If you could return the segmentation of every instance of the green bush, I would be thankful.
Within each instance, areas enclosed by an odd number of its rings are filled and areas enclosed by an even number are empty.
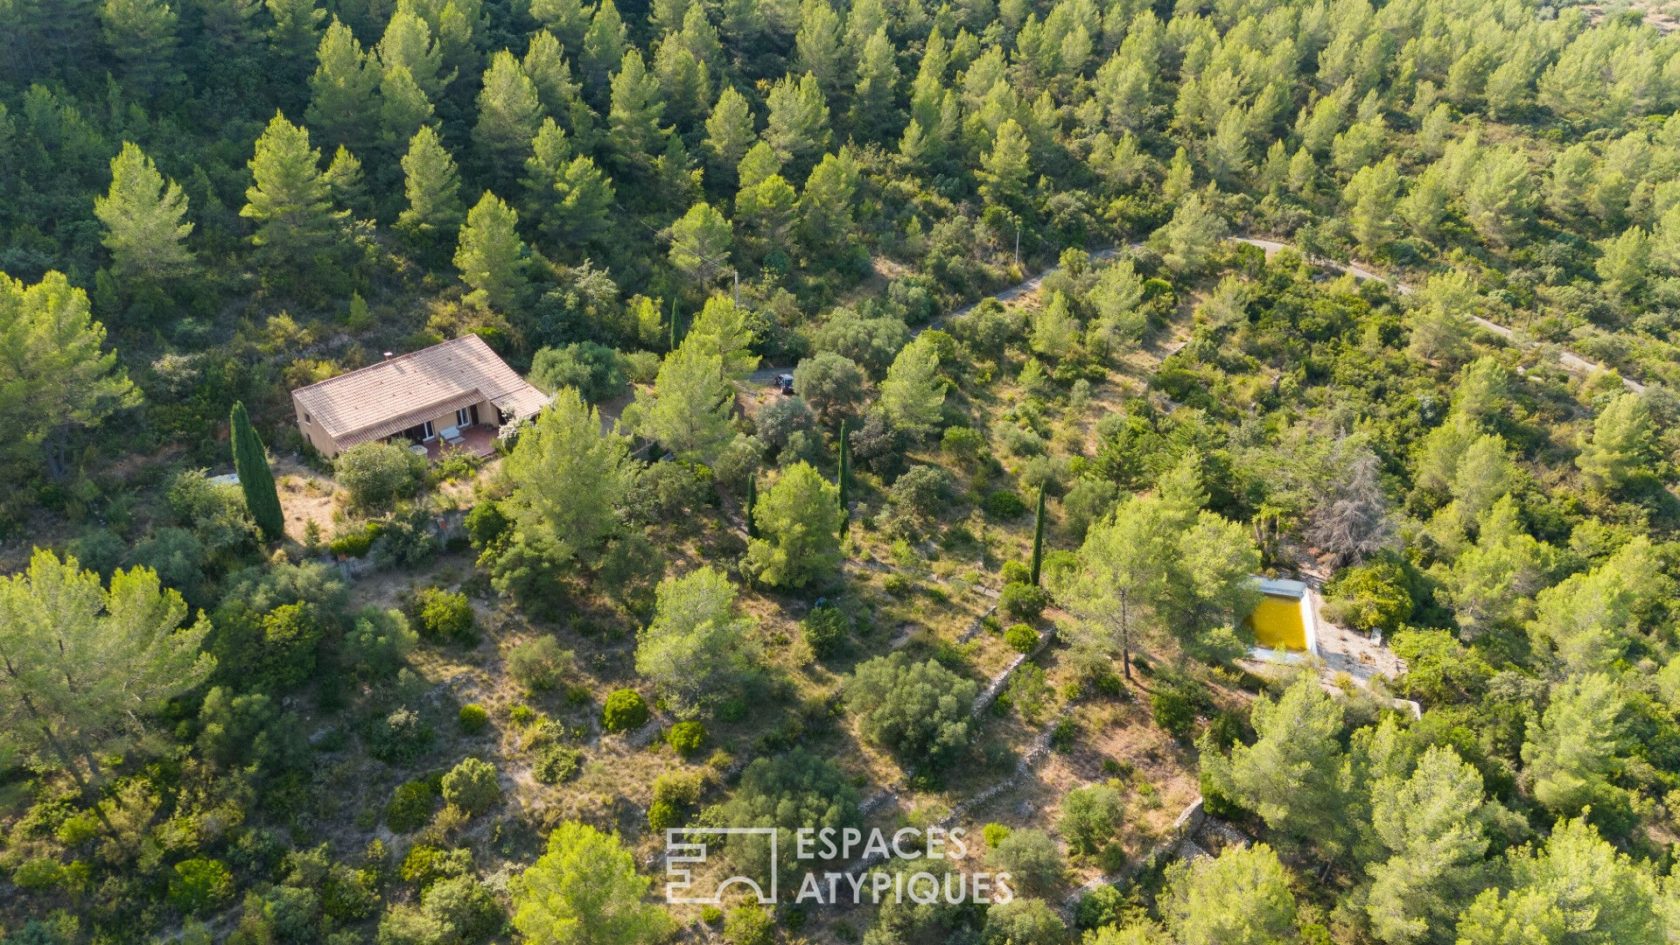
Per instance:
[[[406,833],[418,829],[430,821],[436,803],[436,794],[429,779],[418,779],[398,785],[394,790],[385,811],[385,822],[394,833]]]
[[[486,730],[489,724],[489,714],[485,707],[476,703],[468,703],[461,707],[458,714],[458,723],[461,731],[466,734],[478,734]]]
[[[360,558],[367,554],[382,530],[380,523],[369,522],[354,527],[334,537],[328,544],[329,551],[336,556],[342,558]]]
[[[1031,583],[1031,570],[1029,564],[1016,560],[1005,561],[999,573],[1006,584],[1013,583]]]
[[[1180,741],[1188,741],[1194,733],[1198,712],[1198,698],[1181,685],[1161,685],[1149,696],[1153,719],[1157,725]]]
[[[1028,510],[1026,503],[1018,494],[1007,490],[998,490],[987,495],[982,506],[984,513],[991,519],[1003,521],[1016,519],[1024,515]]]
[[[775,938],[775,924],[769,913],[763,908],[754,904],[743,904],[730,909],[725,920],[723,934],[728,945],[772,945]]]
[[[540,783],[551,785],[562,783],[576,774],[580,765],[580,756],[576,751],[557,744],[548,744],[537,750],[533,759],[532,768],[532,777]]]
[[[826,659],[838,653],[843,645],[850,630],[849,622],[840,608],[824,605],[813,608],[802,621],[803,634],[814,655],[821,659]]]
[[[398,708],[382,718],[376,720],[369,735],[369,751],[374,757],[391,764],[403,764],[414,760],[428,751],[432,745],[433,731],[416,711],[406,708]]]
[[[639,728],[647,722],[650,716],[648,707],[641,694],[631,689],[619,689],[609,695],[603,707],[602,720],[604,726],[610,732],[622,732]]]
[[[443,776],[441,786],[445,801],[472,815],[482,814],[496,805],[501,799],[502,791],[495,767],[482,759],[468,757]]]
[[[1006,825],[995,822],[987,822],[982,829],[982,836],[987,848],[995,848],[1013,831]]]
[[[234,894],[234,881],[230,869],[219,860],[197,857],[175,864],[168,886],[168,898],[171,904],[182,913],[190,916],[201,915],[226,903]]]
[[[418,492],[427,472],[427,459],[410,452],[406,444],[371,442],[351,446],[334,460],[335,479],[347,490],[352,507],[366,511],[384,511],[392,507],[398,500],[411,497]]]
[[[464,593],[446,591],[439,588],[425,588],[418,594],[416,604],[421,633],[429,639],[442,641],[471,642],[477,638],[475,618],[470,602]]]
[[[1026,654],[1032,652],[1038,645],[1040,637],[1037,631],[1025,623],[1016,623],[1007,628],[1004,633],[1004,639],[1007,645],[1018,653]]]
[[[1091,930],[1118,924],[1125,916],[1125,897],[1114,885],[1102,884],[1080,899],[1075,915],[1076,926],[1083,930]]]
[[[1005,585],[999,597],[999,608],[1006,614],[1018,620],[1032,620],[1038,618],[1051,601],[1048,591],[1041,587],[1023,582],[1013,582]]]
[[[563,649],[552,636],[543,635],[519,643],[512,647],[508,653],[506,665],[509,673],[527,693],[534,694],[551,690],[559,684],[563,675],[571,669],[574,663],[574,656],[570,651]]]
[[[1077,788],[1069,792],[1063,799],[1058,829],[1075,853],[1096,853],[1113,839],[1120,825],[1123,805],[1119,791],[1103,783]]]
[[[1325,586],[1326,615],[1331,621],[1363,631],[1380,630],[1386,635],[1392,635],[1411,617],[1414,607],[1404,566],[1389,558],[1378,558],[1363,564],[1347,568],[1337,573]]]
[[[707,733],[703,724],[697,721],[683,721],[675,724],[666,732],[666,739],[673,749],[684,756],[691,755],[702,747],[707,737]]]

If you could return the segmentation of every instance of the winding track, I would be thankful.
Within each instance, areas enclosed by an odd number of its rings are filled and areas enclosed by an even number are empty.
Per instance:
[[[1413,290],[1411,286],[1378,273],[1355,263],[1341,263],[1326,259],[1308,257],[1311,264],[1327,269],[1348,274],[1361,281],[1373,280],[1392,286],[1399,295],[1410,295]],[[1608,368],[1566,349],[1558,349],[1556,353],[1559,364],[1571,373],[1586,377]],[[1537,347],[1537,343],[1518,338],[1512,328],[1472,314],[1469,319],[1475,324],[1509,342],[1525,349]],[[1269,258],[1284,249],[1297,249],[1291,244],[1262,238],[1239,236],[1233,240],[1262,249]],[[1624,376],[1621,381],[1630,392],[1643,393],[1646,385]]]

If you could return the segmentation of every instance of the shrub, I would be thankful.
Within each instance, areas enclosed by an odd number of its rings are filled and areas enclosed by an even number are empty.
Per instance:
[[[369,521],[361,526],[353,527],[334,537],[328,544],[329,551],[337,557],[359,558],[366,555],[381,532],[381,524]]]
[[[1063,799],[1058,829],[1067,840],[1071,849],[1078,853],[1095,853],[1108,844],[1119,828],[1123,807],[1119,791],[1107,785],[1088,785],[1069,792]]]
[[[950,455],[959,462],[972,467],[984,451],[985,443],[983,435],[977,430],[964,426],[954,426],[946,429],[942,435],[941,444],[943,451]]]
[[[775,937],[775,925],[769,913],[762,907],[752,904],[743,904],[730,910],[725,920],[723,934],[729,945],[772,945]]]
[[[380,760],[393,764],[402,764],[418,758],[430,748],[433,734],[430,728],[416,711],[406,708],[399,708],[375,722],[370,737],[370,753]]]
[[[1002,521],[1017,519],[1026,513],[1028,509],[1023,499],[1016,493],[1006,490],[993,491],[986,496],[982,508],[987,517]]]
[[[1030,620],[1038,618],[1051,601],[1048,591],[1042,587],[1023,582],[1014,582],[1005,585],[1000,594],[998,608],[1008,615],[1019,620]]]
[[[500,505],[494,501],[486,499],[473,506],[464,518],[464,525],[470,545],[476,550],[482,551],[498,543],[510,530],[511,522],[502,511]]]
[[[1195,695],[1181,685],[1161,685],[1151,694],[1150,703],[1153,717],[1156,724],[1180,741],[1186,741],[1193,735],[1198,712],[1198,701]]]
[[[376,680],[389,678],[400,669],[406,656],[412,649],[418,638],[408,619],[401,611],[393,609],[368,608],[358,615],[352,628],[344,637],[343,662],[363,680]]]
[[[580,764],[580,756],[575,750],[556,744],[548,744],[537,750],[532,763],[532,774],[534,779],[543,784],[552,785],[562,783],[576,774]]]
[[[518,643],[510,649],[507,659],[508,672],[526,692],[534,694],[551,690],[560,682],[563,675],[573,667],[574,657],[571,652],[563,649],[553,637],[545,635]]]
[[[437,795],[428,779],[418,779],[398,785],[394,790],[385,811],[385,821],[392,831],[398,833],[407,833],[425,825],[431,818]]]
[[[683,721],[675,724],[666,732],[666,739],[673,749],[685,756],[690,755],[699,750],[705,742],[707,735],[704,725],[697,721]]]
[[[659,830],[678,825],[699,801],[703,786],[699,775],[680,773],[665,773],[656,778],[653,787],[653,796],[648,815],[650,827]]]
[[[500,932],[506,920],[505,912],[489,889],[468,874],[440,879],[428,887],[422,897],[422,906],[426,916],[454,932],[454,937],[448,941],[470,943],[486,941]]]
[[[281,605],[268,612],[261,620],[262,640],[257,657],[259,664],[257,672],[266,689],[273,690],[289,689],[302,683],[314,675],[319,644],[327,629],[316,606],[305,601]]]
[[[234,890],[233,876],[226,864],[214,859],[195,857],[176,864],[169,882],[168,897],[171,904],[182,913],[190,916],[203,914],[225,903],[232,897]]]
[[[844,693],[848,708],[857,716],[863,736],[907,758],[934,767],[950,762],[967,743],[970,732],[970,710],[979,685],[961,677],[932,660],[917,664],[902,652],[870,660],[858,666]]]
[[[411,497],[418,491],[427,471],[427,459],[411,453],[406,445],[382,442],[370,442],[353,446],[339,455],[334,462],[335,479],[348,491],[351,506],[364,511],[386,511],[400,499]]]
[[[623,355],[614,349],[593,341],[583,341],[562,346],[541,348],[534,356],[530,373],[531,382],[542,389],[552,391],[564,387],[575,387],[587,402],[597,403],[617,397],[625,391],[628,383]]]
[[[495,767],[482,759],[468,757],[443,776],[441,787],[445,801],[473,815],[483,814],[500,801],[502,792]]]
[[[425,889],[441,879],[465,875],[471,869],[472,857],[470,850],[464,849],[445,850],[427,843],[415,843],[408,851],[398,869],[398,875],[405,881]]]
[[[1004,633],[1004,639],[1007,645],[1018,653],[1024,654],[1031,653],[1037,647],[1040,637],[1037,631],[1025,623],[1016,623],[1007,628]]]
[[[1013,583],[1031,583],[1031,569],[1027,563],[1015,560],[1005,561],[999,573],[1006,584]]]
[[[604,727],[610,732],[622,732],[639,728],[647,722],[650,715],[648,707],[641,694],[631,689],[619,689],[609,695],[603,707],[602,719]]]
[[[462,732],[469,735],[478,734],[486,730],[489,724],[489,714],[485,707],[476,703],[468,703],[461,707],[458,714],[458,723]]]
[[[1125,915],[1125,897],[1114,885],[1103,884],[1098,886],[1080,900],[1076,909],[1075,920],[1077,927],[1084,930],[1091,930],[1118,924]]]
[[[987,822],[982,829],[982,836],[987,847],[994,849],[1013,832],[1007,825],[995,822]]]
[[[1412,614],[1414,606],[1404,567],[1393,559],[1380,558],[1339,571],[1325,586],[1326,615],[1330,620],[1362,631],[1379,630],[1391,636]]]
[[[476,627],[474,614],[470,602],[464,593],[445,591],[439,588],[425,588],[417,596],[417,609],[421,633],[429,639],[459,642],[470,642],[476,639]]]
[[[1073,717],[1067,716],[1058,721],[1051,732],[1050,741],[1051,748],[1064,753],[1071,750],[1079,735],[1079,725]]]
[[[1067,940],[1067,931],[1062,921],[1042,899],[1017,898],[1011,901],[995,903],[987,909],[980,939],[982,945],[1014,945],[1018,943],[1033,943],[1037,945],[1057,945]]]
[[[1065,868],[1062,856],[1054,839],[1045,831],[1034,829],[1025,829],[1012,832],[992,848],[991,861],[999,870],[1009,872],[1022,888],[1031,893],[1044,893],[1060,881]]]
[[[802,628],[807,643],[817,657],[826,659],[838,653],[850,630],[849,621],[839,608],[825,605],[813,608],[802,621]]]

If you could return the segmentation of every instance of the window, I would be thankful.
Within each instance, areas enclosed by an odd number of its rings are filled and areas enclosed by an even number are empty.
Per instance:
[[[455,411],[455,426],[458,428],[469,426],[471,422],[471,416],[468,409],[462,408]]]

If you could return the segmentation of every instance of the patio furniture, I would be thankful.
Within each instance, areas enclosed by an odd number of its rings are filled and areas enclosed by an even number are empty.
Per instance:
[[[454,446],[463,443],[465,439],[458,426],[451,426],[443,429],[440,434],[441,438],[446,444]]]
[[[422,457],[428,456],[428,449],[424,444],[418,443],[414,443],[409,447],[409,451],[413,454]]]

